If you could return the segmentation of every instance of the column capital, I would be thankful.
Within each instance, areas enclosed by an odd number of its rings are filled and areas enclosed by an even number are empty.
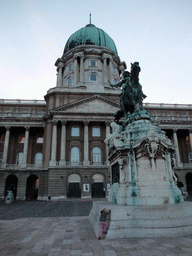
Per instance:
[[[191,128],[189,129],[188,129],[190,134],[192,134],[192,128]]]
[[[29,131],[30,130],[30,126],[24,126],[26,131]]]
[[[110,121],[105,121],[105,125],[107,126],[110,126],[111,121],[110,123]]]
[[[174,127],[173,132],[176,133],[178,129],[176,127],[175,129]]]
[[[6,131],[10,131],[11,127],[12,126],[5,126]]]
[[[88,126],[89,125],[89,121],[83,121],[84,126]]]
[[[57,125],[58,121],[59,120],[52,120],[52,124],[55,125]]]
[[[65,126],[67,122],[67,120],[61,120],[62,127],[63,126]]]

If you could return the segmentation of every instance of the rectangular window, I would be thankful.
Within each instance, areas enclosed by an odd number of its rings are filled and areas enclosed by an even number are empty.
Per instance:
[[[100,137],[100,128],[98,127],[93,127],[92,130],[92,136],[95,137]]]
[[[91,60],[90,63],[91,68],[92,67],[96,67],[97,66],[97,62],[95,60]]]

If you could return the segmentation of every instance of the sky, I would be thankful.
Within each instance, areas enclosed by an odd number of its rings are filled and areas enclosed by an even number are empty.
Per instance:
[[[55,61],[62,56],[65,44],[70,35],[89,23],[89,14],[91,13],[92,24],[104,30],[114,41],[116,45],[120,59],[126,62],[128,71],[130,70],[130,63],[137,61],[140,63],[141,70],[139,78],[144,92],[147,96],[144,103],[165,103],[192,104],[192,0],[72,0],[0,0],[0,99],[32,99],[43,100],[45,95],[49,89],[56,86],[56,72]]]

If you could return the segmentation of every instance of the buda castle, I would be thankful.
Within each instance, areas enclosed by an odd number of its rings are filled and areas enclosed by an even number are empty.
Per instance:
[[[123,73],[127,68],[125,61],[121,61],[114,41],[106,32],[90,23],[72,34],[66,42],[62,56],[56,60],[55,64],[57,72],[57,78],[56,85],[49,89],[44,97],[45,100],[20,100],[0,99],[0,198],[5,199],[8,189],[13,192],[15,199],[24,200],[60,200],[68,198],[106,198],[112,181],[108,159],[108,149],[104,141],[107,135],[112,132],[110,124],[114,119],[114,113],[120,109],[120,98],[121,88],[113,90],[108,81],[114,84],[120,81]],[[152,104],[143,102],[144,107],[161,129],[165,131],[166,135],[172,142],[175,147],[175,151],[172,156],[172,167],[182,190],[192,196],[192,105],[170,104]]]

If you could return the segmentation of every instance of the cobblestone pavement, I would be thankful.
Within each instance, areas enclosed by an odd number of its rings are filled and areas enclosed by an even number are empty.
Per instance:
[[[8,220],[20,218],[31,217],[60,217],[83,216],[88,216],[91,210],[92,206],[92,201],[90,200],[75,200],[71,199],[73,200],[62,201],[58,201],[56,202],[52,201],[46,202],[48,201],[15,201],[14,203],[10,204],[5,204],[5,202],[4,201],[0,201],[0,220]]]
[[[46,256],[54,256],[58,255],[69,256],[122,256],[131,255],[138,256],[142,255],[149,256],[170,256],[174,255],[187,256],[192,256],[192,236],[187,237],[146,239],[106,239],[98,240],[92,228],[87,216],[69,217],[50,217],[33,217],[33,213],[31,217],[16,218],[7,220],[1,218],[0,223],[0,256],[8,255],[11,256],[34,256],[39,255]],[[26,214],[27,212],[26,208],[32,207],[34,212],[36,206],[53,211],[57,214],[58,211],[54,211],[54,206],[56,210],[59,207],[64,209],[62,202],[18,202],[20,203],[11,204],[19,209],[24,209]],[[0,211],[3,209],[11,211],[7,206],[1,204]],[[86,203],[88,202],[75,201],[76,207],[80,204]],[[88,204],[93,204],[90,200]],[[51,208],[47,206],[51,203]],[[71,207],[74,203],[70,203]],[[87,207],[87,213],[89,210]],[[74,209],[72,212],[75,213]],[[14,211],[14,206],[12,211]]]

